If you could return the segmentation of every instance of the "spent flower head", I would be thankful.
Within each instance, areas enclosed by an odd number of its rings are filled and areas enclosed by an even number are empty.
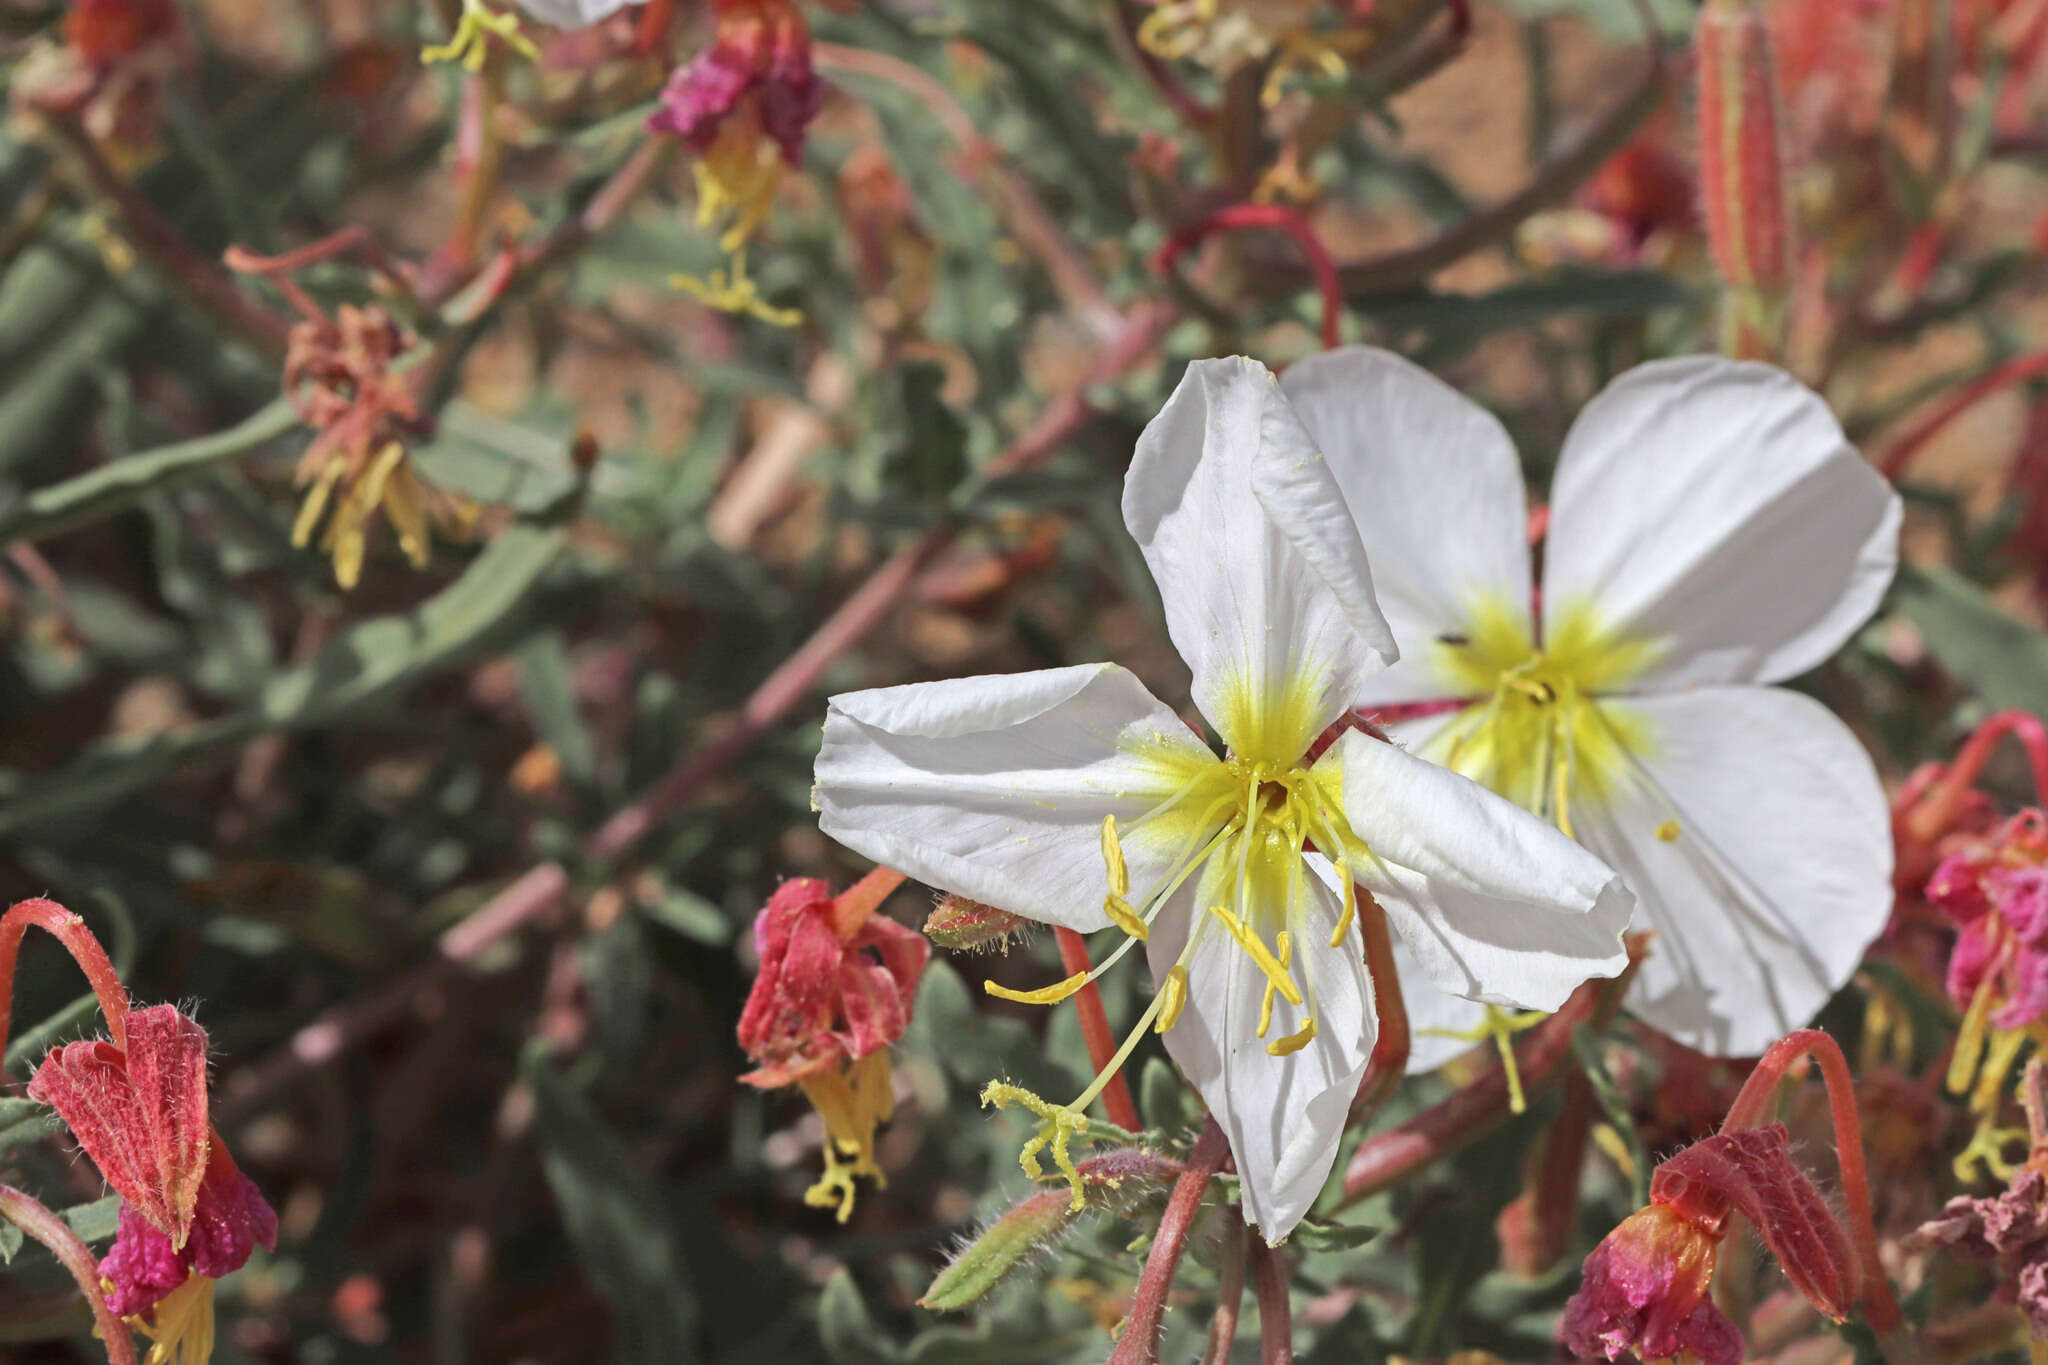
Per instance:
[[[806,1203],[835,1208],[842,1223],[852,1214],[856,1175],[885,1182],[874,1158],[874,1131],[893,1109],[888,1048],[900,1038],[912,1015],[917,983],[931,951],[923,936],[875,911],[902,877],[880,868],[837,898],[816,878],[793,879],[780,886],[757,917],[753,933],[761,965],[738,1026],[739,1042],[758,1067],[740,1079],[763,1089],[797,1084],[823,1117],[825,1173],[806,1195]]]
[[[1114,929],[1119,941],[1100,966],[1034,992],[988,987],[1002,997],[1049,1005],[1069,997],[1142,943],[1158,990],[1113,1060],[1070,1106],[997,1086],[984,1099],[1037,1112],[1044,1122],[1026,1158],[1050,1146],[1056,1164],[1089,1128],[1083,1112],[1148,1031],[1156,1029],[1231,1141],[1248,1218],[1274,1243],[1288,1235],[1323,1185],[1377,1032],[1377,1013],[1356,916],[1385,914],[1447,989],[1493,1005],[1555,1009],[1584,978],[1620,973],[1631,900],[1613,872],[1537,818],[1466,779],[1347,726],[1311,761],[1311,750],[1397,652],[1377,603],[1360,529],[1324,457],[1272,375],[1252,360],[1198,360],[1140,439],[1124,489],[1123,513],[1162,593],[1169,636],[1193,670],[1193,699],[1224,743],[1220,754],[1127,671],[1107,663],[878,689],[833,698],[816,767],[815,803],[827,835],[946,892],[1082,933]]]

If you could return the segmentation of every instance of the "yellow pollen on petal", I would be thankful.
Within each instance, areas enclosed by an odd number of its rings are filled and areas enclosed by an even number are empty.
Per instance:
[[[984,989],[989,995],[1019,1003],[1042,1005],[1054,1005],[1072,996],[1088,982],[1089,972],[1082,971],[1052,985],[1028,991],[1015,990],[991,980],[984,980]]]
[[[1134,940],[1145,941],[1149,938],[1149,928],[1131,906],[1115,893],[1105,897],[1104,911],[1114,924]]]
[[[1655,832],[1657,838],[1661,841],[1667,843],[1675,842],[1679,837],[1681,830],[1680,823],[1675,819],[1668,819],[1656,827]]]
[[[1269,1054],[1277,1057],[1290,1055],[1307,1046],[1316,1036],[1317,1031],[1314,1017],[1305,1018],[1303,1025],[1297,1032],[1269,1043],[1266,1049]]]
[[[1162,1006],[1154,1031],[1164,1035],[1176,1025],[1187,999],[1187,973],[1184,966],[1176,964],[1169,972],[1159,991]]]

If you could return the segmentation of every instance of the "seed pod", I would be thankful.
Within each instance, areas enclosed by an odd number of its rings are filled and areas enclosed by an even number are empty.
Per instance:
[[[1006,952],[1013,937],[1028,929],[1030,921],[1006,911],[949,893],[934,908],[923,927],[926,936],[940,947],[956,951],[1000,948]]]
[[[1698,93],[1699,164],[1703,219],[1712,260],[1724,286],[1724,348],[1740,357],[1773,358],[1782,350],[1784,301],[1794,276],[1795,231],[1786,172],[1784,120],[1769,29],[1756,0],[1706,0],[1695,34]]]

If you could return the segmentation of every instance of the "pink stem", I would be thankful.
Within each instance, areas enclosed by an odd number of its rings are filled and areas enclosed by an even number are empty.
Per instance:
[[[1405,1074],[1412,1045],[1412,1032],[1396,967],[1385,913],[1369,893],[1360,887],[1358,927],[1363,941],[1366,965],[1373,988],[1378,1030],[1365,1072],[1351,1108],[1350,1121],[1355,1124],[1365,1122],[1391,1096]]]
[[[2048,372],[2048,350],[2042,350],[2007,361],[1961,389],[1912,428],[1877,461],[1880,470],[1889,480],[1901,477],[1912,460],[1951,422],[1983,399],[2003,389]]]
[[[26,1192],[0,1184],[0,1216],[47,1248],[74,1278],[92,1310],[98,1333],[104,1341],[110,1365],[136,1365],[132,1334],[128,1326],[112,1312],[103,1293],[96,1259],[89,1248],[58,1215]]]
[[[4,1058],[11,1020],[12,990],[19,949],[29,927],[41,927],[58,939],[77,963],[97,997],[115,1046],[125,1050],[125,1018],[128,1008],[128,996],[111,961],[82,918],[56,902],[42,897],[18,902],[0,916],[0,1058]]]
[[[1839,1045],[1824,1031],[1804,1028],[1786,1036],[1764,1053],[1731,1106],[1720,1131],[1729,1132],[1752,1128],[1763,1122],[1774,1091],[1793,1061],[1809,1055],[1819,1063],[1830,1103],[1841,1179],[1850,1217],[1850,1233],[1863,1267],[1862,1304],[1873,1328],[1882,1334],[1896,1329],[1903,1321],[1879,1254],[1865,1167],[1860,1122],[1852,1078]]]
[[[1218,1249],[1218,1276],[1217,1305],[1212,1318],[1208,1343],[1202,1358],[1202,1365],[1227,1365],[1232,1352],[1240,1316],[1248,1261],[1248,1231],[1238,1210],[1227,1211]]]
[[[1910,813],[1905,817],[1908,833],[1926,843],[1940,836],[1974,784],[1999,741],[2009,735],[2020,741],[2028,756],[2037,802],[2048,801],[2048,726],[2029,712],[2008,708],[1992,714],[1969,736],[1951,764],[1937,776],[1930,790],[1910,803]],[[1900,807],[1907,808],[1907,790],[1901,789]]]
[[[1161,1326],[1177,1268],[1209,1184],[1229,1155],[1228,1142],[1212,1118],[1206,1125],[1170,1195],[1133,1298],[1132,1305],[1108,1365],[1155,1365]]]
[[[1325,349],[1339,345],[1343,299],[1339,277],[1333,258],[1304,218],[1296,211],[1281,204],[1247,203],[1228,206],[1177,230],[1155,253],[1151,266],[1158,275],[1170,278],[1179,259],[1194,246],[1216,233],[1251,228],[1269,228],[1284,232],[1293,238],[1311,267],[1321,296],[1323,312],[1321,337]]]
[[[1247,1249],[1260,1317],[1260,1365],[1293,1365],[1291,1313],[1287,1277],[1282,1257],[1259,1238],[1250,1238]]]

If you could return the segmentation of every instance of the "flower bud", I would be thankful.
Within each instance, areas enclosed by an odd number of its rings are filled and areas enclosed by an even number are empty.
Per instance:
[[[1768,25],[1756,0],[1708,0],[1700,14],[1695,37],[1698,89],[1699,169],[1704,221],[1711,257],[1726,288],[1726,348],[1737,355],[1769,357],[1782,349],[1783,301],[1794,275],[1794,230],[1786,176],[1784,121]]]
[[[1031,922],[1012,913],[949,893],[935,906],[924,926],[924,934],[938,946],[954,951],[1000,948],[1006,951],[1013,937],[1026,931]]]

